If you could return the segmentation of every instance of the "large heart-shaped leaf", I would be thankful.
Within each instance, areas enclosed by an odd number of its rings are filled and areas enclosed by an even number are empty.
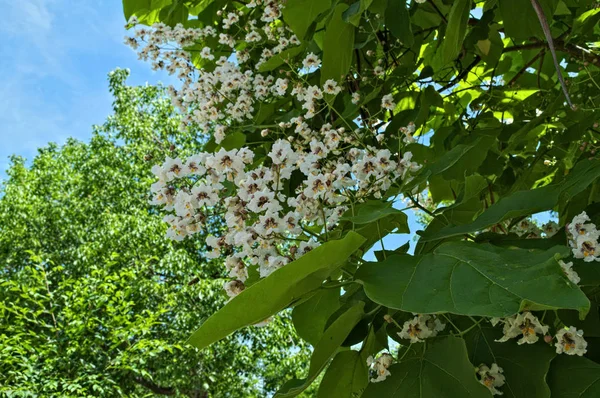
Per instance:
[[[550,390],[546,382],[546,377],[552,360],[556,355],[553,348],[545,344],[528,344],[518,345],[515,340],[501,343],[495,341],[503,336],[501,327],[493,327],[488,323],[478,326],[465,336],[471,362],[476,366],[483,364],[490,366],[494,362],[503,369],[506,380],[504,385],[500,389],[504,397],[509,398],[534,397],[539,398],[550,398]]]
[[[600,364],[583,357],[559,355],[552,361],[547,379],[553,397],[560,398],[595,398],[600,396]]]
[[[364,285],[365,292],[370,299],[387,307],[415,313],[428,313],[447,312],[464,315],[503,317],[513,315],[523,310],[560,309],[576,309],[582,317],[588,312],[590,305],[589,300],[577,286],[569,282],[555,259],[555,255],[566,256],[570,253],[567,248],[559,246],[546,251],[501,248],[488,244],[478,244],[463,242],[449,242],[439,246],[431,253],[419,256],[393,256],[382,262],[364,264],[356,273],[355,278]]]
[[[409,347],[409,352],[400,363],[391,366],[389,370],[391,374],[383,382],[371,383],[361,397],[366,398],[488,398],[492,396],[489,390],[477,381],[473,365],[469,362],[464,340],[454,337],[445,337],[429,341],[425,344],[414,344]]]

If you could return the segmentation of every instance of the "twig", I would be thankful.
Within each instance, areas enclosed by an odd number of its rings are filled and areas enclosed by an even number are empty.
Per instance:
[[[481,59],[479,56],[476,56],[472,63],[470,64],[462,71],[460,73],[457,77],[441,88],[437,90],[439,94],[440,93],[441,93],[457,84],[459,82],[466,77],[471,70],[478,64]]]
[[[545,49],[542,49],[541,51],[522,67],[517,73],[507,84],[509,88],[514,82],[520,78],[527,69],[539,58],[545,54]]]
[[[541,25],[549,47],[560,84],[567,101],[570,107],[575,110],[576,109],[571,101],[560,67],[556,54],[554,46],[553,40],[548,22],[545,16],[542,8],[538,0],[531,0],[531,3],[537,15]]]

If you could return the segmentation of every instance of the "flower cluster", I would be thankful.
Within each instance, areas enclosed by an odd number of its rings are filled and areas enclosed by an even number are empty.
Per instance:
[[[523,219],[514,226],[511,231],[522,237],[524,237],[532,239],[546,237],[544,238],[549,238],[553,236],[558,232],[559,228],[558,224],[554,221],[550,221],[544,224],[543,224],[541,228],[537,225],[530,219]]]
[[[126,38],[126,43],[138,51],[140,59],[151,61],[154,68],[166,70],[181,80],[181,87],[169,89],[173,103],[185,116],[181,128],[193,127],[211,133],[215,143],[225,145],[228,138],[249,128],[258,130],[264,140],[238,149],[201,153],[186,159],[170,158],[152,170],[159,180],[152,187],[152,203],[161,206],[169,213],[164,219],[169,225],[168,236],[178,241],[201,230],[213,219],[224,220],[228,230],[223,236],[208,236],[206,243],[211,249],[208,258],[222,257],[232,279],[223,286],[229,296],[233,297],[243,291],[252,266],[262,278],[317,246],[349,208],[369,198],[381,198],[393,185],[409,179],[420,168],[409,151],[393,152],[384,145],[381,127],[387,113],[395,108],[393,95],[383,95],[380,111],[357,123],[346,120],[332,108],[335,97],[345,90],[352,90],[352,103],[361,104],[361,96],[357,87],[341,85],[332,78],[317,86],[308,76],[322,65],[315,53],[306,53],[300,61],[286,60],[288,72],[264,65],[276,55],[299,47],[300,41],[280,18],[283,3],[272,0],[252,2],[234,11],[219,10],[220,25],[201,28],[170,27],[160,23],[149,28],[137,27],[133,37]],[[299,112],[268,125],[257,124],[256,120],[269,104],[274,108],[285,97],[299,102]],[[398,132],[404,134],[403,142],[411,142],[415,127],[413,123]],[[326,123],[314,115],[330,113],[337,122]],[[208,47],[198,43],[216,43]],[[137,25],[134,19],[128,26]]]
[[[566,226],[570,237],[569,242],[572,249],[573,256],[578,259],[583,259],[585,262],[600,261],[600,253],[598,240],[600,237],[600,231],[598,231],[595,224],[589,223],[590,219],[585,211],[574,217],[571,223]]]
[[[521,336],[517,343],[520,345],[525,343],[530,344],[536,343],[539,339],[538,334],[545,335],[548,331],[548,326],[542,325],[538,319],[530,312],[525,312],[512,317],[503,319],[495,318],[492,319],[492,325],[496,325],[499,323],[503,323],[503,337],[496,341],[500,342],[504,342],[516,337]]]
[[[500,342],[505,342],[513,338],[522,337],[516,342],[520,345],[525,343],[530,344],[536,343],[539,339],[538,334],[545,335],[545,341],[549,343],[554,339],[549,335],[547,335],[549,327],[542,324],[536,316],[529,312],[525,312],[509,318],[493,318],[490,320],[493,326],[503,323],[503,337],[495,341]],[[586,353],[587,343],[583,338],[583,331],[571,326],[558,330],[555,335],[556,341],[555,346],[558,354],[564,353],[568,355],[577,355],[581,356]]]
[[[505,377],[503,374],[503,369],[494,363],[489,367],[484,364],[480,365],[476,370],[479,377],[480,382],[484,385],[491,391],[492,395],[503,395],[503,393],[497,389],[505,384]]]
[[[423,342],[427,338],[436,336],[441,331],[443,331],[446,325],[439,320],[435,315],[419,314],[411,320],[404,322],[402,330],[398,334],[399,337],[405,339],[409,339],[411,343]]]
[[[152,169],[158,180],[151,188],[153,193],[152,203],[172,212],[163,218],[170,226],[167,236],[179,240],[205,229],[208,220],[217,216],[224,220],[228,228],[223,236],[209,236],[205,242],[212,250],[206,255],[211,258],[225,256],[225,265],[234,280],[225,284],[226,293],[232,297],[244,290],[244,283],[248,277],[248,266],[256,266],[261,277],[266,277],[275,270],[296,259],[320,244],[316,234],[334,227],[352,204],[370,197],[379,197],[397,180],[408,177],[418,166],[411,160],[409,151],[396,161],[389,150],[372,148],[363,149],[351,148],[343,153],[336,150],[344,130],[324,125],[307,147],[280,139],[274,142],[268,155],[268,165],[253,166],[255,153],[247,147],[228,151],[222,149],[216,153],[201,153],[184,160],[168,158],[163,164]],[[289,193],[292,173],[301,178],[297,186]]]
[[[389,354],[383,352],[375,361],[371,355],[367,359],[367,364],[371,369],[375,376],[376,377],[371,378],[371,382],[379,382],[384,381],[387,377],[391,375],[388,369],[393,362],[393,357]]]
[[[173,28],[159,22],[150,28],[136,26],[137,20],[131,20],[127,27],[136,27],[133,37],[126,37],[124,42],[138,52],[140,59],[151,62],[154,69],[163,69],[179,78],[183,85],[178,89],[170,87],[169,91],[174,104],[185,116],[181,127],[194,126],[204,131],[213,131],[216,143],[224,141],[231,124],[251,123],[261,108],[262,104],[275,103],[283,97],[292,97],[301,103],[301,120],[309,120],[324,110],[331,109],[334,98],[344,89],[335,80],[329,79],[321,86],[308,83],[306,76],[321,66],[321,60],[313,53],[308,53],[303,61],[292,64],[287,60],[290,71],[284,74],[264,66],[271,58],[287,50],[299,48],[301,42],[280,18],[283,5],[277,1],[249,2],[244,9],[231,12],[219,11],[222,21],[221,33],[211,25],[201,28],[186,28],[179,24]],[[353,134],[352,139],[359,139],[363,136],[376,136],[380,142],[383,137],[378,129],[369,127],[382,124],[377,114],[369,116]],[[382,98],[380,114],[393,110],[395,106],[392,95],[388,94]],[[309,141],[311,137],[301,122],[296,132]],[[359,104],[362,98],[356,86],[352,93],[352,103]],[[196,43],[219,42],[212,48]],[[285,127],[280,126],[278,133],[285,133]],[[344,121],[347,127],[352,126],[348,121]],[[251,61],[259,57],[257,62]]]

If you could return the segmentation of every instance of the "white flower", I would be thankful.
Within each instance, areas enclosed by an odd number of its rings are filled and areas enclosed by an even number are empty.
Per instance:
[[[371,378],[371,382],[375,383],[380,382],[384,380],[391,375],[388,369],[393,362],[393,357],[389,354],[383,353],[375,361],[371,355],[367,360],[367,363],[371,368],[374,372],[376,376],[375,378]]]
[[[588,228],[588,231],[575,237],[575,247],[572,249],[573,257],[583,259],[585,262],[600,261],[600,252],[598,239],[600,236],[600,231],[597,231],[594,225],[594,229]]]
[[[576,272],[572,269],[573,265],[573,262],[565,263],[564,261],[560,260],[559,259],[559,264],[567,277],[572,283],[577,284],[580,282],[580,278]]]
[[[303,63],[304,68],[308,69],[313,68],[317,68],[321,65],[321,61],[314,53],[310,53],[304,58]]]
[[[574,217],[572,221],[567,225],[567,229],[569,233],[575,237],[580,234],[582,235],[586,233],[585,223],[590,220],[585,211]]]
[[[570,236],[569,243],[572,248],[573,257],[583,259],[585,262],[600,261],[600,244],[598,241],[600,234],[595,225],[591,223],[585,223],[591,220],[584,211],[582,213],[574,217],[571,223],[567,224],[567,230]]]
[[[359,92],[354,92],[353,94],[352,92],[351,102],[356,105],[360,102],[361,97]]]
[[[277,165],[294,163],[296,161],[297,157],[289,142],[289,141],[279,139],[275,142],[271,148],[271,150],[268,155],[272,159],[273,163]]]
[[[583,330],[578,330],[572,326],[566,329],[566,327],[558,331],[556,335],[557,342],[555,343],[556,351],[559,354],[564,353],[568,355],[576,355],[583,356],[587,351],[587,342],[583,338]]]
[[[212,60],[214,60],[214,55],[211,54],[211,49],[208,47],[204,47],[200,52],[200,56],[205,59]]]
[[[435,315],[418,315],[411,320],[404,323],[402,331],[398,333],[398,337],[406,339],[410,339],[411,343],[423,342],[425,338],[434,337],[445,328],[445,324],[439,321]]]
[[[324,83],[323,88],[323,92],[330,94],[337,95],[340,91],[341,93],[341,87],[339,87],[337,82],[333,79],[329,79]]]
[[[186,159],[182,172],[185,175],[203,175],[206,173],[206,169],[204,166],[204,162],[207,156],[199,154],[200,155],[195,155],[190,157]]]
[[[229,297],[232,298],[236,296],[242,292],[245,288],[245,287],[244,283],[238,280],[235,280],[227,282],[224,285],[224,289]]]
[[[288,87],[288,81],[289,80],[285,79],[278,78],[275,83],[273,87],[273,92],[277,94],[279,96],[284,96]]]
[[[539,338],[537,334],[545,335],[548,330],[548,326],[542,325],[538,319],[530,312],[523,312],[514,317],[507,318],[503,320],[504,324],[503,332],[504,336],[496,342],[505,342],[515,337],[522,336],[517,343],[520,345],[525,343],[530,344],[537,342]]]
[[[167,182],[184,175],[184,166],[182,161],[178,158],[173,159],[168,156],[162,167],[165,173]]]
[[[504,370],[495,363],[491,364],[491,368],[484,364],[483,364],[478,367],[477,372],[480,378],[480,383],[486,386],[492,393],[492,395],[503,395],[503,393],[497,389],[505,384],[505,376],[502,374]]]
[[[557,223],[553,221],[549,221],[549,222],[545,224],[542,226],[542,230],[544,233],[548,238],[554,236],[558,231],[559,227]]]
[[[393,101],[393,96],[390,94],[388,94],[383,96],[381,101],[381,105],[383,109],[392,110],[394,110],[396,106],[396,105]]]
[[[219,201],[219,197],[217,191],[214,189],[218,189],[223,185],[219,184],[215,186],[204,183],[200,183],[192,188],[191,193],[193,198],[196,202],[196,206],[199,207],[206,206],[211,207],[216,205]]]

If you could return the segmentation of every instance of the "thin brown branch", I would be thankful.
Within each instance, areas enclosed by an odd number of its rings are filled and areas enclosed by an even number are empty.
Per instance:
[[[544,12],[538,0],[531,0],[531,3],[537,15],[541,25],[549,47],[560,84],[567,101],[567,102],[571,108],[575,109],[575,108],[570,98],[562,73],[559,62],[557,58],[552,36],[548,22],[544,14]]]
[[[430,0],[429,2],[433,7],[438,14],[447,25],[448,22],[445,16],[437,6],[433,0]]]
[[[533,65],[533,63],[545,54],[545,49],[542,49],[540,52],[524,65],[517,73],[507,84],[508,88],[509,87],[519,79],[527,69]]]
[[[478,64],[481,59],[479,56],[476,56],[474,60],[467,67],[461,71],[457,77],[441,88],[437,90],[440,94],[441,93],[457,84],[466,77],[471,70]]]

